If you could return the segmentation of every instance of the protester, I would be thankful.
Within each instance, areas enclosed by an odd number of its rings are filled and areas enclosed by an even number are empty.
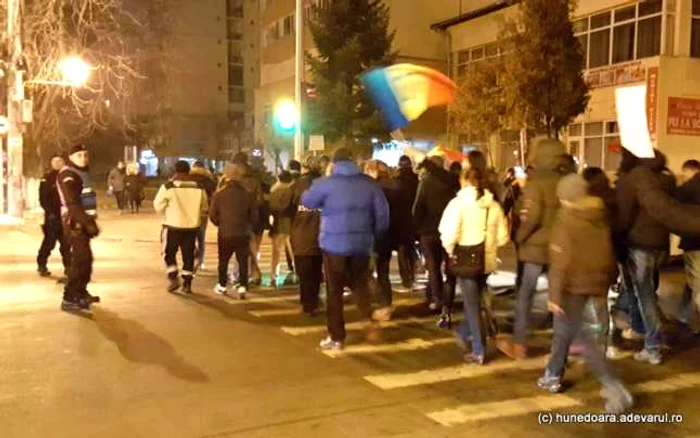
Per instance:
[[[327,155],[323,155],[319,157],[319,170],[323,176],[328,176],[331,166],[331,160]]]
[[[43,238],[37,257],[37,271],[41,277],[48,277],[52,275],[47,266],[49,256],[58,242],[64,268],[64,275],[58,281],[63,284],[67,279],[67,273],[70,262],[70,249],[68,240],[63,231],[63,226],[61,220],[61,202],[57,188],[57,179],[59,172],[64,166],[65,162],[62,156],[57,154],[51,157],[51,169],[43,175],[39,187],[39,196],[40,204],[44,212],[44,222],[42,226]]]
[[[85,309],[89,309],[91,304],[101,301],[98,296],[92,296],[86,289],[91,279],[93,264],[93,255],[90,243],[91,239],[97,237],[100,232],[96,222],[97,212],[97,205],[96,194],[92,186],[89,176],[89,157],[87,148],[83,145],[76,145],[69,150],[69,161],[60,171],[57,178],[57,186],[61,204],[61,216],[64,232],[68,237],[70,252],[70,264],[68,268],[68,277],[64,291],[61,309],[67,311]]]
[[[208,200],[211,201],[217,185],[213,175],[206,167],[202,161],[195,161],[192,165],[190,175],[192,179],[205,191]],[[196,253],[195,270],[205,270],[206,237],[206,233],[208,222],[208,217],[205,212],[202,218],[201,223],[196,242]]]
[[[398,249],[404,219],[400,214],[401,193],[398,181],[391,178],[388,166],[384,162],[377,160],[371,160],[365,165],[364,173],[377,182],[385,196],[389,207],[390,221],[389,229],[385,234],[377,236],[375,240],[376,267],[380,308],[374,312],[374,319],[381,321],[389,321],[393,312],[392,287],[390,279],[390,265],[393,251]]]
[[[504,214],[508,221],[510,237],[514,243],[520,222],[519,212],[522,193],[526,181],[527,175],[522,168],[509,168],[503,181],[504,191],[502,206]],[[524,263],[516,259],[516,281],[512,293],[520,289]],[[518,246],[516,242],[515,249],[517,254],[518,250]]]
[[[682,319],[688,326],[691,331],[696,334],[700,333],[700,236],[682,236],[680,247],[684,252],[683,257],[686,273],[687,283],[681,305],[681,313]],[[685,182],[677,191],[676,196],[679,201],[685,204],[700,205],[700,162],[696,160],[687,160],[682,167],[682,172]]]
[[[670,248],[670,234],[666,226],[652,218],[645,210],[640,208],[634,189],[629,180],[623,179],[617,186],[620,228],[624,234],[628,248],[628,253],[626,262],[631,276],[636,306],[631,309],[630,319],[635,338],[644,336],[645,348],[635,356],[635,359],[655,364],[661,363],[661,324],[656,291],[658,287],[657,279],[661,265],[668,259]],[[654,159],[640,159],[641,165],[649,168],[661,184],[665,193],[670,196],[675,192],[675,179],[664,176],[665,157],[658,150]],[[641,331],[633,330],[638,327],[644,327]]]
[[[135,214],[139,213],[141,203],[144,196],[143,192],[145,185],[145,183],[142,177],[139,173],[138,164],[132,163],[127,166],[125,181],[125,187],[126,203],[130,208],[131,213]]]
[[[227,183],[214,194],[210,209],[210,217],[213,224],[218,227],[218,282],[215,288],[215,294],[226,295],[228,291],[228,264],[233,254],[235,254],[239,267],[238,285],[236,291],[239,299],[245,299],[248,288],[248,274],[250,246],[250,238],[253,232],[253,227],[257,220],[258,211],[252,195],[240,184],[245,171],[240,164],[232,164],[227,173]]]
[[[534,170],[524,189],[522,197],[522,207],[520,211],[520,225],[515,236],[518,247],[518,259],[524,263],[521,283],[517,293],[514,334],[512,342],[506,339],[500,341],[496,344],[507,356],[523,360],[527,355],[526,341],[528,334],[530,312],[539,277],[545,270],[548,261],[548,251],[549,239],[559,206],[559,202],[556,196],[557,185],[561,177],[562,158],[565,154],[565,146],[558,140],[546,138],[537,141],[534,145]]]
[[[233,156],[232,163],[241,165],[244,172],[241,183],[251,195],[258,208],[258,220],[253,229],[253,234],[250,245],[250,285],[258,285],[261,283],[262,273],[258,263],[258,259],[264,231],[269,228],[269,212],[266,201],[264,199],[264,191],[263,182],[259,175],[254,172],[249,163],[247,153],[239,152]]]
[[[438,227],[445,208],[454,197],[458,188],[454,176],[444,169],[444,158],[434,155],[423,162],[424,176],[419,185],[413,209],[413,221],[418,235],[428,271],[429,292],[430,308],[441,312],[438,322],[439,326],[445,328],[450,327],[450,309],[456,281],[454,276],[447,272],[447,297],[443,288],[443,279],[442,266],[447,260],[447,256],[442,246]]]
[[[506,245],[509,241],[507,222],[499,205],[495,200],[493,194],[487,188],[487,176],[481,168],[473,167],[464,171],[462,178],[462,188],[445,209],[439,227],[442,244],[451,261],[451,268],[458,279],[458,283],[464,299],[464,321],[457,331],[458,343],[465,348],[470,338],[472,346],[471,353],[464,356],[466,361],[481,364],[485,363],[485,346],[486,330],[482,323],[481,312],[482,293],[486,286],[486,278],[498,267],[497,248]],[[476,272],[460,273],[457,268],[463,261],[464,256],[468,257],[473,254],[478,258],[479,262]]]
[[[296,160],[290,160],[289,163],[288,167],[291,177],[294,182],[298,181],[301,177],[302,166],[300,162]]]
[[[398,258],[399,270],[402,283],[401,288],[396,289],[401,292],[408,292],[412,290],[415,279],[416,259],[417,261],[415,243],[417,239],[412,216],[412,208],[415,201],[419,182],[418,177],[413,169],[413,165],[409,157],[404,155],[399,160],[399,168],[396,177],[397,182],[398,180],[400,201],[398,203],[398,209],[396,214],[400,217],[401,225],[398,238]]]
[[[278,177],[277,183],[271,188],[268,201],[273,220],[272,228],[270,232],[270,236],[272,240],[272,249],[270,283],[273,287],[278,287],[278,277],[279,259],[282,251],[288,252],[293,256],[291,249],[290,237],[293,219],[296,212],[296,207],[293,202],[294,194],[293,186],[294,182],[291,174],[286,171],[282,171]],[[292,266],[290,270],[292,275],[296,274]]]
[[[551,233],[549,249],[550,253],[549,277],[550,281],[548,307],[555,315],[552,349],[544,376],[537,381],[539,387],[555,393],[560,391],[570,345],[577,336],[582,340],[589,365],[597,375],[603,386],[603,395],[606,400],[606,412],[611,413],[621,413],[632,407],[633,398],[615,376],[602,351],[594,345],[588,333],[581,330],[584,309],[589,301],[594,300],[605,302],[609,286],[617,279],[617,270],[605,206],[602,199],[588,195],[588,184],[581,175],[571,174],[562,179],[558,186],[557,195],[563,205]],[[595,257],[580,257],[576,254],[595,254]]]
[[[321,209],[321,229],[319,241],[324,254],[324,261],[327,279],[327,316],[329,336],[320,343],[320,348],[326,350],[338,350],[343,348],[346,335],[343,311],[343,291],[346,286],[351,289],[362,316],[369,322],[368,326],[370,337],[376,333],[377,325],[372,319],[372,310],[369,293],[369,261],[375,237],[383,234],[389,229],[389,209],[387,201],[380,188],[369,178],[362,174],[353,160],[353,156],[350,150],[341,147],[334,152],[332,176],[315,181],[310,190],[302,195],[301,202],[307,209]]]
[[[319,296],[322,279],[323,259],[321,249],[318,242],[320,227],[320,211],[308,209],[301,204],[301,196],[311,188],[313,182],[322,176],[318,161],[313,157],[308,157],[303,168],[304,172],[293,188],[294,193],[293,202],[297,209],[292,226],[290,239],[294,255],[294,262],[300,282],[300,302],[304,313],[312,317],[317,316],[319,309]]]
[[[153,202],[154,208],[157,213],[164,214],[162,237],[165,261],[169,283],[167,290],[174,293],[180,286],[176,256],[179,250],[183,258],[182,280],[182,293],[192,294],[192,286],[195,264],[195,246],[203,215],[208,211],[208,201],[205,190],[190,176],[190,166],[188,162],[182,160],[175,163],[175,173],[171,180],[161,186]]]
[[[120,214],[124,212],[125,204],[124,192],[125,186],[125,162],[119,161],[116,167],[111,170],[108,175],[108,182],[109,190],[114,196],[116,200],[118,209]]]

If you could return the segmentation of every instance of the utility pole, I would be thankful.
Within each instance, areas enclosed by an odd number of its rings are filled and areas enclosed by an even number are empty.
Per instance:
[[[20,105],[24,98],[23,72],[20,66],[22,53],[20,11],[20,0],[6,0],[7,9],[6,13],[7,19],[6,35],[8,59],[4,78],[7,82],[7,116],[9,127],[6,140],[7,162],[7,174],[0,178],[0,185],[6,181],[6,186],[3,191],[7,197],[4,203],[6,210],[0,213],[13,217],[19,218],[23,216],[24,197],[22,184],[23,162],[23,141],[21,125],[21,116]]]
[[[295,25],[295,99],[296,115],[297,119],[294,140],[294,158],[298,160],[302,160],[303,150],[302,113],[302,83],[304,80],[304,50],[303,46],[304,28],[304,15],[303,0],[296,0]]]

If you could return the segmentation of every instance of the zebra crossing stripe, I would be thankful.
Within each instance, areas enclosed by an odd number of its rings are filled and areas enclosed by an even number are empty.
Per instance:
[[[287,316],[291,316],[299,314],[299,309],[295,307],[295,308],[268,309],[260,310],[254,310],[247,312],[254,316],[260,318],[264,317]],[[409,306],[419,304],[425,300],[417,298],[401,298],[393,300],[394,306]],[[356,305],[346,306],[346,309],[352,309],[356,308]],[[298,295],[296,298],[298,301]]]
[[[562,394],[543,395],[502,401],[461,405],[454,408],[428,413],[427,416],[443,426],[452,426],[479,421],[511,417],[574,407],[583,406],[584,402]],[[700,385],[700,373],[684,373],[665,379],[648,381],[636,384],[629,388],[633,394],[645,394],[674,392],[680,390],[693,388]],[[598,397],[598,391],[582,394],[581,399]]]
[[[442,368],[422,370],[417,372],[407,373],[384,374],[365,376],[365,380],[382,389],[386,390],[433,384],[458,380],[481,377],[505,371],[520,370],[534,370],[541,369],[545,366],[544,358],[540,357],[518,361],[503,359],[494,362],[490,362],[485,366],[476,366],[465,364]]]
[[[455,344],[454,338],[442,338],[428,341],[420,338],[414,338],[406,341],[392,344],[376,345],[360,345],[346,346],[343,350],[333,351],[323,351],[323,354],[333,358],[349,355],[362,354],[366,354],[389,353],[422,350],[431,348],[437,345]]]
[[[328,330],[326,325],[316,325],[314,326],[301,326],[297,327],[291,326],[282,326],[281,330],[286,333],[293,336],[298,336],[311,334],[324,333]],[[431,317],[410,318],[398,320],[393,320],[381,323],[381,328],[399,327],[403,325],[418,324],[422,324],[428,322],[435,322],[435,316],[429,316]],[[365,328],[367,324],[367,321],[357,321],[345,324],[346,330],[361,330]]]

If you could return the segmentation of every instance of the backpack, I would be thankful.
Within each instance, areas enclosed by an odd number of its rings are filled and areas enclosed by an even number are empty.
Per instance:
[[[286,188],[281,188],[270,193],[268,202],[271,213],[279,215],[285,213],[289,209],[292,204],[293,197],[294,193],[291,187]]]

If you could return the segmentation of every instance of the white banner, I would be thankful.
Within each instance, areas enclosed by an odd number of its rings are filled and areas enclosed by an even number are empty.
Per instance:
[[[654,158],[654,153],[653,146],[648,128],[646,106],[646,95],[647,89],[646,85],[638,85],[640,86],[623,87],[615,89],[616,107],[619,128],[622,146],[636,156],[640,158]]]

